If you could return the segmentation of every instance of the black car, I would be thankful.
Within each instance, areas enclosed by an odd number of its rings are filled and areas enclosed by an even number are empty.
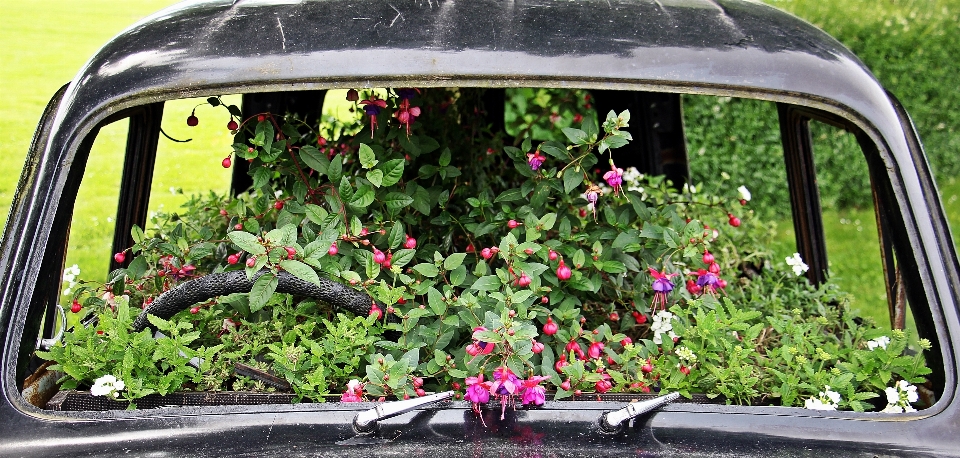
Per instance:
[[[947,221],[920,141],[906,111],[855,56],[824,32],[775,8],[749,1],[600,0],[571,2],[474,0],[326,1],[212,1],[178,4],[137,23],[103,47],[74,79],[53,96],[36,130],[3,236],[0,287],[0,335],[2,343],[2,400],[0,404],[0,450],[4,456],[169,455],[173,456],[480,455],[531,456],[685,456],[960,456],[960,406],[956,405],[960,340],[960,272]],[[678,185],[689,181],[689,162],[698,159],[686,146],[681,104],[685,95],[754,99],[775,104],[799,254],[809,265],[808,280],[824,282],[828,266],[810,124],[817,121],[851,133],[864,153],[877,219],[886,296],[894,326],[902,328],[908,303],[919,335],[933,344],[925,353],[932,404],[918,412],[897,414],[820,411],[797,408],[678,402],[668,395],[638,404],[631,394],[548,402],[540,408],[476,415],[465,402],[434,402],[449,396],[424,397],[413,403],[340,403],[185,405],[99,411],[83,404],[57,411],[47,407],[57,378],[37,370],[36,348],[52,343],[61,327],[57,308],[74,206],[93,142],[102,126],[124,119],[129,123],[112,252],[122,252],[132,244],[131,227],[144,227],[165,102],[182,98],[242,94],[242,114],[290,110],[322,103],[324,91],[359,87],[485,87],[489,105],[502,104],[505,88],[579,88],[593,91],[598,111],[629,108],[634,117],[632,166],[645,173],[665,175]],[[235,164],[234,189],[250,185],[241,164]],[[493,116],[491,126],[502,128],[504,121]]]

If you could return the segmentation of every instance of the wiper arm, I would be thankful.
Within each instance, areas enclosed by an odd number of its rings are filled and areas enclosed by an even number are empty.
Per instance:
[[[620,432],[626,423],[631,419],[649,412],[677,399],[681,395],[677,392],[673,392],[650,400],[639,402],[634,402],[619,410],[601,414],[599,421],[600,430],[605,433],[614,434]]]
[[[454,390],[438,393],[407,400],[383,403],[371,409],[358,413],[353,420],[353,428],[359,434],[369,434],[376,431],[378,421],[396,416],[419,408],[434,402],[450,398],[454,395]]]

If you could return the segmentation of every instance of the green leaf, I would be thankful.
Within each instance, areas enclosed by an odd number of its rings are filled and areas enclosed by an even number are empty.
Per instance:
[[[499,289],[502,284],[499,278],[495,275],[488,275],[478,278],[473,284],[470,289],[481,291],[493,291]]]
[[[370,205],[375,199],[375,194],[374,189],[367,185],[364,185],[359,188],[349,202],[349,206],[356,208],[363,209]]]
[[[307,265],[297,260],[284,260],[280,262],[280,267],[291,274],[300,279],[314,284],[319,286],[320,284],[318,275],[314,269]]]
[[[466,280],[466,276],[467,272],[466,266],[461,265],[451,271],[450,276],[450,284],[453,286],[458,286],[462,284]]]
[[[554,226],[556,222],[557,218],[557,213],[548,213],[539,218],[539,224],[542,230],[551,230]]]
[[[443,299],[443,295],[435,288],[429,288],[427,291],[428,301],[428,305],[431,309],[437,316],[442,315],[446,312],[447,306]]]
[[[395,212],[408,206],[414,203],[414,198],[400,192],[388,192],[383,198],[382,202],[388,209]]]
[[[565,193],[569,194],[575,189],[580,186],[583,181],[583,174],[574,170],[568,170],[563,174],[564,189]]]
[[[253,188],[258,189],[268,184],[271,175],[271,171],[265,167],[260,166],[256,168],[253,172]]]
[[[433,264],[429,263],[421,263],[412,267],[413,270],[422,275],[428,277],[434,277],[438,275],[439,271],[437,267]]]
[[[401,222],[396,222],[391,229],[388,236],[389,248],[392,250],[397,248],[401,246],[405,241],[405,236],[404,227]]]
[[[556,158],[561,160],[566,161],[570,159],[566,149],[553,142],[548,142],[541,145],[540,150],[545,153]]]
[[[382,171],[383,176],[382,183],[383,186],[392,186],[399,182],[402,177],[404,169],[404,159],[394,159],[382,163],[378,169]]]
[[[391,263],[391,265],[399,267],[403,267],[404,266],[413,260],[416,250],[404,249],[394,252],[394,254]]]
[[[336,155],[330,160],[330,164],[327,170],[327,175],[331,183],[337,184],[341,181],[342,175],[342,161],[340,155]]]
[[[278,285],[278,279],[276,275],[271,272],[267,272],[260,276],[255,282],[249,294],[249,305],[251,312],[255,313],[264,307],[275,292]]]
[[[330,164],[330,161],[325,154],[320,152],[316,147],[310,146],[305,146],[300,149],[300,158],[302,162],[312,169],[315,170],[321,174],[326,174]]]
[[[383,179],[383,171],[374,169],[376,170],[371,170],[367,172],[366,176],[367,180],[371,182],[374,186],[378,188],[382,185]]]
[[[451,153],[449,148],[445,148],[440,157],[438,163],[439,167],[446,167],[450,164],[451,158]]]
[[[134,225],[131,229],[131,236],[135,244],[143,244],[145,240],[145,235],[143,230],[138,225]]]
[[[498,196],[495,200],[495,202],[511,202],[520,200],[525,199],[520,189],[516,188],[512,188],[505,191]]]
[[[570,142],[576,145],[581,145],[587,143],[587,134],[582,130],[574,128],[566,127],[561,130],[567,138],[568,138]]]
[[[260,255],[265,253],[266,251],[264,247],[257,238],[256,236],[247,232],[239,231],[234,231],[227,234],[228,238],[237,246],[244,251],[254,255]]]
[[[443,265],[445,270],[451,271],[462,265],[467,253],[454,253],[447,257],[444,261]]]
[[[377,165],[379,162],[376,158],[375,154],[371,148],[366,144],[361,143],[359,146],[359,156],[362,167],[366,169],[370,169]]]
[[[620,249],[625,247],[631,244],[636,244],[640,242],[640,239],[638,234],[635,230],[631,230],[627,232],[622,232],[618,234],[616,238],[610,246],[615,249]]]
[[[305,212],[308,219],[313,223],[322,226],[324,222],[328,215],[328,212],[323,208],[317,205],[313,204],[305,204]]]
[[[143,256],[138,256],[133,260],[127,268],[128,275],[135,280],[140,279],[148,269],[146,258]]]

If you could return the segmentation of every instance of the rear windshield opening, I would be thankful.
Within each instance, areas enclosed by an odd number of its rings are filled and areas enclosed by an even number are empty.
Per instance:
[[[678,391],[687,399],[729,404],[891,412],[924,408],[935,401],[924,351],[932,344],[916,332],[896,269],[895,252],[877,228],[869,171],[855,135],[816,120],[809,123],[811,148],[784,141],[790,110],[771,102],[725,97],[596,90],[444,88],[384,88],[238,95],[165,102],[152,160],[133,160],[143,153],[125,138],[141,131],[117,123],[101,130],[88,159],[72,219],[60,290],[40,292],[62,307],[65,325],[52,319],[36,359],[58,382],[38,407],[92,410],[195,403],[196,393],[229,392],[214,403],[269,403],[396,400],[451,390],[462,400],[540,405],[547,399],[603,399],[623,392],[632,397]],[[819,191],[816,216],[797,226],[790,159],[809,152]],[[143,208],[129,203],[133,195],[150,199]],[[137,170],[150,181],[122,179]]]

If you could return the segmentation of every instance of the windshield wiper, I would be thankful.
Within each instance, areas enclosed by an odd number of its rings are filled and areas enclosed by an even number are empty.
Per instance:
[[[407,400],[388,402],[379,405],[371,409],[358,413],[353,420],[353,428],[357,434],[363,435],[370,434],[376,431],[378,426],[378,421],[396,416],[416,409],[427,405],[434,402],[450,398],[454,395],[454,391],[447,391]]]
[[[621,432],[630,419],[634,418],[654,410],[664,405],[677,399],[681,395],[677,392],[672,392],[647,401],[637,402],[632,402],[625,407],[616,411],[602,413],[599,420],[600,431],[609,434],[616,434]]]

